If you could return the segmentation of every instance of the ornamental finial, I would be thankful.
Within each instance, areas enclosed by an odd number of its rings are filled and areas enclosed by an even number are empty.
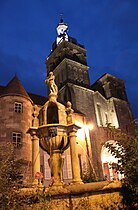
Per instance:
[[[63,13],[61,13],[60,16],[60,23],[61,23],[65,22],[63,20]]]

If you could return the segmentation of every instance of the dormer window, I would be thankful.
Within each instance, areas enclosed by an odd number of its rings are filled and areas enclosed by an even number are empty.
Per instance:
[[[23,111],[23,107],[22,103],[18,102],[15,102],[14,105],[14,111],[17,113],[22,113]]]

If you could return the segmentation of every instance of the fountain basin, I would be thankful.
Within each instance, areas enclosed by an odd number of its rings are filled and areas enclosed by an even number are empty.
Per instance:
[[[52,153],[56,151],[60,151],[62,154],[69,146],[69,139],[67,135],[67,127],[66,125],[52,124],[48,124],[46,125],[40,126],[38,129],[39,144],[41,148],[45,151],[50,155]]]

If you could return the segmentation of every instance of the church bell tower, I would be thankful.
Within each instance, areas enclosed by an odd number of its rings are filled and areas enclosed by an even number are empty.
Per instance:
[[[88,68],[86,58],[86,50],[83,45],[79,44],[76,39],[75,39],[68,35],[68,25],[64,22],[62,18],[61,17],[60,22],[57,26],[57,37],[55,42],[53,43],[51,52],[48,57],[46,61],[47,70],[47,74],[52,71],[54,74],[56,79],[56,83],[58,87],[59,91],[59,99],[61,98],[60,95],[62,95],[62,99],[61,100],[66,103],[69,99],[72,103],[73,101],[73,94],[71,97],[71,91],[72,93],[71,87],[72,85],[76,85],[82,87],[89,88],[90,86],[90,82],[88,72]]]

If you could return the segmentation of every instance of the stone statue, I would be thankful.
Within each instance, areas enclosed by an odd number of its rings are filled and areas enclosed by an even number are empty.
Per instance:
[[[67,124],[72,124],[73,122],[73,116],[72,115],[74,111],[71,107],[72,106],[71,102],[68,101],[66,105],[67,121]]]
[[[45,81],[49,88],[49,90],[50,94],[54,94],[57,95],[58,91],[57,85],[55,83],[55,77],[53,73],[54,72],[50,72],[48,77]]]

